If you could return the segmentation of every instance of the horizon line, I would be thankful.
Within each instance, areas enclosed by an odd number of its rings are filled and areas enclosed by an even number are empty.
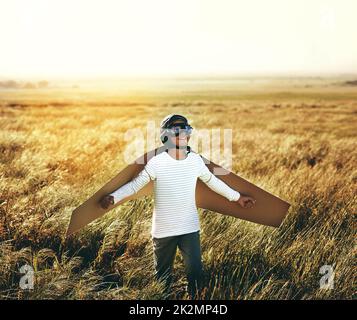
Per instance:
[[[26,81],[33,80],[31,81],[42,80],[78,80],[108,80],[153,79],[204,79],[202,78],[211,79],[217,79],[221,78],[225,79],[234,78],[238,79],[247,78],[284,78],[288,77],[297,78],[322,78],[345,77],[357,77],[357,72],[300,72],[289,71],[285,72],[246,72],[242,73],[234,72],[230,73],[226,72],[177,73],[161,74],[107,74],[89,75],[91,74],[83,75],[70,75],[66,76],[62,75],[4,75],[0,75],[0,81]]]

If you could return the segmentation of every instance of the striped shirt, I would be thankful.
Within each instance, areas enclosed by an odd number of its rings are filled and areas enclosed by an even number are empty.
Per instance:
[[[195,196],[197,177],[201,180],[210,188],[217,193],[225,197],[230,201],[236,201],[240,198],[240,193],[234,190],[210,172],[208,168],[199,154],[192,152],[188,153],[186,158],[182,160],[177,160],[172,157],[166,152],[162,152],[149,160],[142,171],[133,179],[112,193],[115,203],[137,192],[147,184],[150,180],[154,180],[154,208],[151,235],[155,238],[160,238],[194,232],[200,230],[200,225]]]

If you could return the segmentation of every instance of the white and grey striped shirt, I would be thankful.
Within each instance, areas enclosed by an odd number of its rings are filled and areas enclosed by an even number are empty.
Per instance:
[[[200,230],[200,226],[195,197],[195,191],[197,178],[201,179],[207,186],[217,193],[225,197],[230,201],[236,201],[240,198],[240,193],[234,190],[210,172],[208,168],[199,154],[192,152],[188,153],[187,157],[182,160],[177,160],[172,157],[166,152],[162,152],[149,160],[142,171],[133,179],[112,193],[115,203],[137,192],[148,183],[150,179],[154,181],[154,208],[151,235],[155,238],[160,238],[194,232]]]

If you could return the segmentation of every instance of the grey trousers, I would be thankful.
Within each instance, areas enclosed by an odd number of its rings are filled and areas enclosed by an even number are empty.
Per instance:
[[[164,282],[165,290],[167,294],[170,290],[172,282],[172,271],[177,247],[179,248],[184,260],[185,267],[188,283],[187,291],[191,299],[193,299],[198,296],[202,288],[202,267],[200,241],[200,232],[195,232],[181,235],[162,238],[152,238],[153,242],[154,256],[155,276],[157,280]]]

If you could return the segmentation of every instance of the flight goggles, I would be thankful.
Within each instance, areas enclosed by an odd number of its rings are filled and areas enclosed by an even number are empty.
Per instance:
[[[184,134],[189,135],[191,134],[193,129],[190,125],[182,124],[175,124],[166,129],[166,131],[167,133],[173,136],[179,136],[180,133],[186,133]]]

